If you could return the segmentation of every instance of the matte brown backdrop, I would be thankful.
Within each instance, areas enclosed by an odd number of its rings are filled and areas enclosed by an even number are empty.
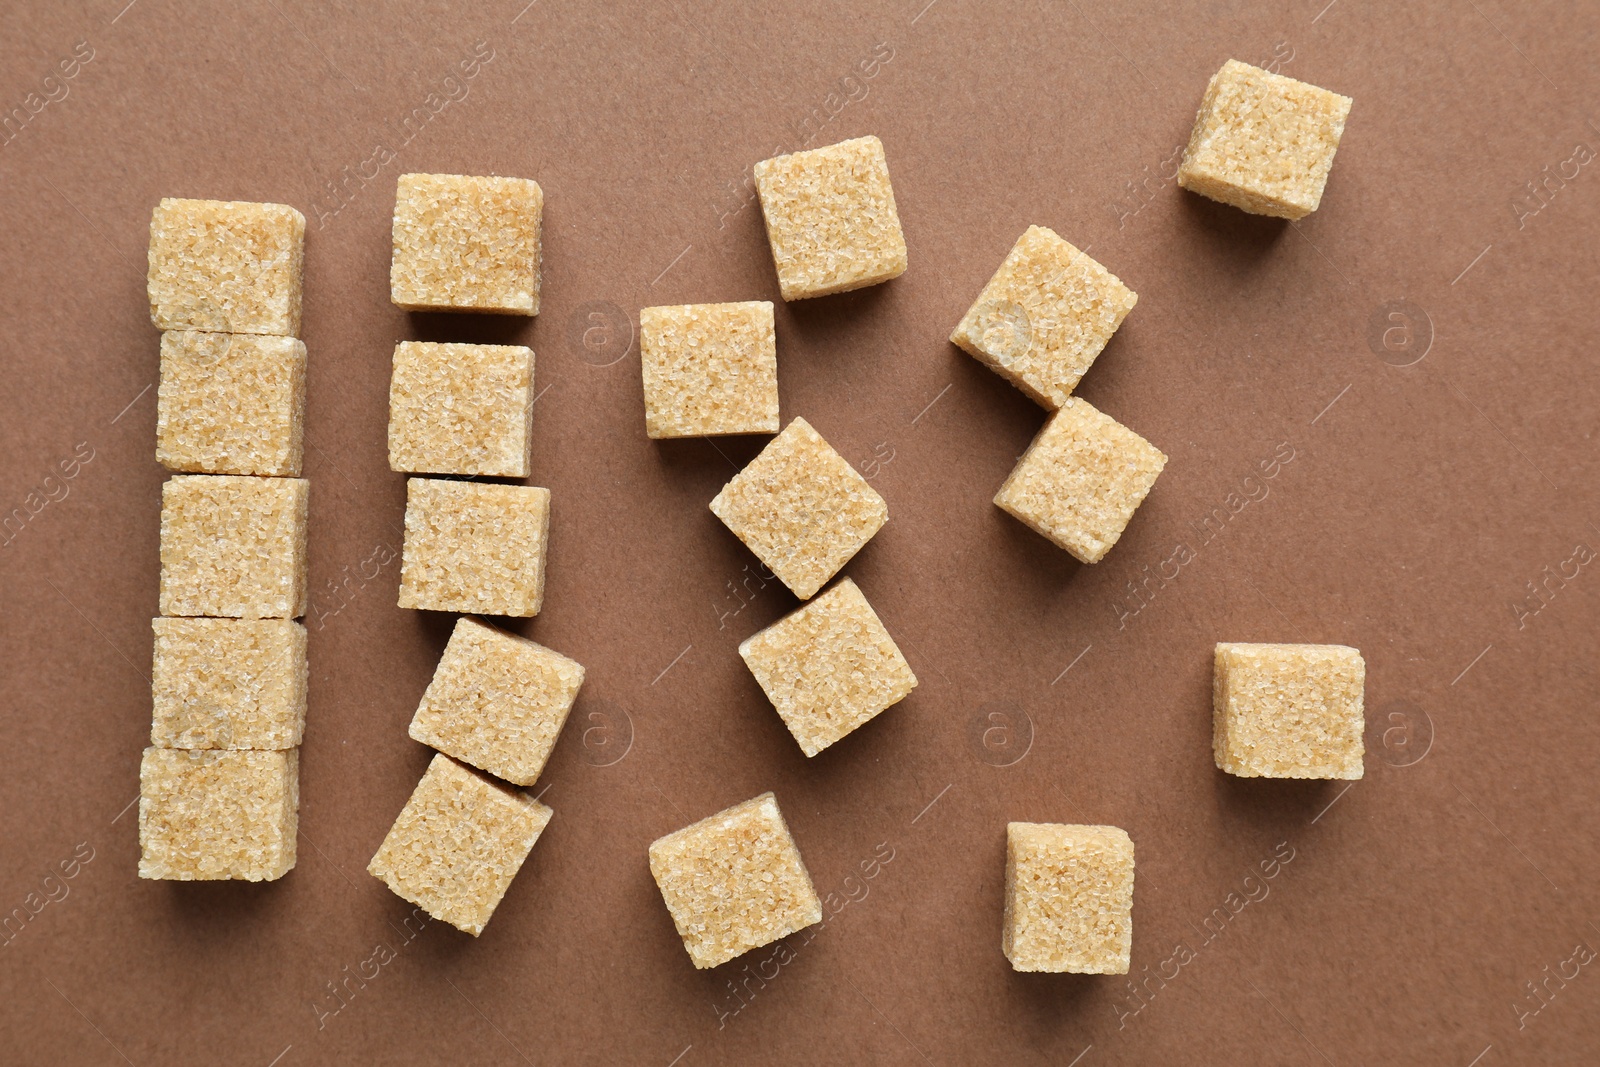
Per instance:
[[[0,778],[0,908],[38,911],[0,947],[0,1042],[21,1063],[978,1063],[1593,1063],[1600,1050],[1596,828],[1600,591],[1596,432],[1597,12],[1574,4],[1462,0],[1416,7],[1355,0],[1211,4],[814,3],[790,10],[702,5],[241,3],[99,0],[0,11],[0,105],[32,116],[0,149],[5,372],[0,507],[21,510],[0,551],[5,772]],[[153,459],[157,346],[143,291],[148,216],[163,195],[286,202],[305,211],[312,615],[299,866],[278,884],[169,884],[136,879],[136,770],[147,735],[161,471]],[[430,756],[404,733],[452,619],[395,607],[404,479],[386,468],[386,394],[391,346],[401,338],[516,341],[538,352],[533,481],[554,493],[547,610],[517,629],[585,663],[589,681],[538,788],[557,814],[481,939],[403,924],[411,910],[363,869]],[[911,258],[903,278],[859,293],[777,307],[783,416],[805,415],[887,497],[892,521],[850,565],[922,679],[914,696],[816,759],[805,760],[735,653],[736,642],[795,605],[705,507],[761,441],[647,441],[632,323],[646,304],[778,298],[759,213],[742,183],[764,156],[871,132],[885,142]],[[1140,303],[1078,391],[1169,453],[1168,469],[1107,561],[1084,568],[989,503],[1044,413],[946,341],[950,328],[1028,224],[1052,226],[1127,281]],[[531,321],[402,314],[386,298],[395,177],[410,170],[532,176],[546,191],[544,313]],[[1352,643],[1368,661],[1368,775],[1356,785],[1231,780],[1209,753],[1211,644],[1220,639]],[[647,871],[651,839],[766,789],[775,789],[830,914],[824,927],[709,973],[692,969]],[[1254,218],[1180,192],[1169,178],[1207,78],[1232,55],[1355,97],[1322,209],[1299,224]],[[1004,824],[1008,819],[1116,823],[1137,842],[1134,979],[1013,974],[999,950]]]

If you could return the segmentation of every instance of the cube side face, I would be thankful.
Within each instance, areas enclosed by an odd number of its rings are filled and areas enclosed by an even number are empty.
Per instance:
[[[405,608],[523,617],[536,616],[542,605],[549,526],[550,496],[547,488],[413,478],[408,483],[398,604]]]
[[[166,469],[183,472],[268,476],[299,476],[302,465],[306,362],[306,346],[295,338],[193,331],[168,331],[162,335],[158,394],[157,459]]]
[[[906,249],[883,147],[877,137],[870,136],[766,160],[755,165],[754,175],[783,299],[789,301],[832,294],[880,283],[903,274],[907,265]]]
[[[668,306],[640,310],[640,345],[647,433],[652,439],[754,433],[776,433],[780,426],[773,304],[765,301],[723,304]]]
[[[392,229],[391,294],[393,304],[408,310],[463,311],[537,316],[540,304],[542,191],[537,183],[528,179],[407,173],[399,178]]]
[[[582,685],[584,670],[580,664],[531,641],[501,632],[469,618],[460,618],[408,730],[411,738],[521,787],[534,784],[542,771]]]
[[[881,528],[888,518],[886,503],[867,481],[804,420],[797,418],[719,492],[710,505],[712,511],[798,598],[809,599]]]
[[[297,336],[300,330],[305,216],[287,205],[176,199],[163,199],[152,212],[147,280],[152,322],[158,329]]]
[[[1002,949],[1016,971],[1127,974],[1131,950],[1134,847],[1126,832],[1116,827],[1055,824],[1012,823],[1008,825],[1006,887]]]
[[[816,755],[907,696],[917,685],[916,677],[874,610],[856,585],[847,577],[816,599],[743,642],[738,651],[808,758]]]
[[[1021,237],[951,335],[951,341],[1001,375],[1036,402],[1052,410],[1062,405],[1137,302],[1137,296],[1114,275],[1046,227],[1031,226]]]
[[[192,751],[153,747],[145,750],[140,771],[139,830],[141,851],[140,878],[168,880],[275,880],[295,866],[298,804],[298,752]]]
[[[766,793],[657,840],[649,847],[650,870],[696,969],[713,967],[821,921],[821,903],[772,793]]]
[[[1344,646],[1222,643],[1216,647],[1214,669],[1213,748],[1217,767],[1241,777],[1360,779],[1364,772],[1364,662],[1358,650]]]
[[[535,354],[528,348],[517,346],[416,342],[399,342],[394,353],[391,381],[388,438],[390,468],[400,472],[528,477]]]
[[[162,494],[160,608],[162,615],[246,618],[295,618],[304,614],[306,598],[306,531],[309,483],[299,478],[263,478],[220,475],[175,475],[164,484]]]
[[[1045,425],[993,500],[997,505],[1086,564],[1100,561],[1118,540],[1164,467],[1167,457],[1146,440],[1082,400],[1074,398],[1066,402]]]
[[[254,620],[199,618],[155,618],[152,681],[153,708],[151,742],[156,747],[190,749],[287,750],[300,744],[303,735],[307,684],[306,631],[303,625],[286,619]]]

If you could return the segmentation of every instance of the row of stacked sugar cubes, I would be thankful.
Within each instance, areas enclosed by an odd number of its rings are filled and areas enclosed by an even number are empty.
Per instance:
[[[151,743],[141,763],[139,817],[142,878],[276,880],[295,864],[298,802],[298,748],[303,734],[307,687],[306,592],[308,484],[301,475],[307,351],[299,339],[305,218],[293,208],[274,204],[165,199],[152,214],[147,285],[153,323],[161,330],[156,459],[175,474],[162,486],[159,612],[154,627]]]

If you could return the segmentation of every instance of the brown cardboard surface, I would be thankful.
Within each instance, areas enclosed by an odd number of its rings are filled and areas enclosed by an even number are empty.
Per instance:
[[[1,547],[0,909],[15,916],[0,948],[0,1022],[9,1061],[23,1063],[1081,1063],[1592,1063],[1600,1054],[1598,823],[1600,544],[1593,307],[1600,204],[1597,11],[1562,2],[982,4],[966,0],[768,5],[492,3],[186,5],[171,0],[101,0],[0,10],[0,107],[24,109],[0,149],[5,372],[0,378],[0,512],[21,516]],[[162,195],[285,202],[305,212],[312,616],[298,867],[274,885],[140,882],[133,802],[147,730],[161,481],[153,456],[158,345],[143,292],[147,219]],[[386,402],[392,345],[406,339],[527,344],[538,353],[532,479],[554,494],[546,610],[515,629],[585,664],[589,680],[538,787],[556,815],[480,940],[427,922],[363,870],[430,758],[405,732],[454,620],[395,607],[405,479],[386,467]],[[886,286],[776,308],[782,415],[807,417],[887,498],[891,521],[848,567],[922,680],[915,694],[812,761],[804,758],[735,652],[737,642],[795,606],[705,506],[763,439],[648,441],[633,328],[640,306],[778,298],[749,168],[772,153],[872,133],[885,143],[911,266]],[[1030,223],[1050,226],[1124,279],[1140,302],[1078,391],[1172,457],[1123,539],[1100,565],[1083,567],[989,503],[1045,413],[946,339],[1007,250]],[[388,303],[389,218],[397,176],[408,170],[537,178],[546,193],[542,314],[535,320],[405,314]],[[1356,784],[1231,780],[1210,759],[1210,649],[1216,640],[1350,643],[1367,658],[1368,774]],[[1207,78],[1231,55],[1352,96],[1356,102],[1320,210],[1297,224],[1251,217],[1180,191],[1171,179]],[[824,898],[826,923],[707,973],[693,969],[648,873],[650,840],[771,788]],[[1127,978],[1013,974],[999,948],[1007,820],[1116,824],[1137,844],[1132,975]]]

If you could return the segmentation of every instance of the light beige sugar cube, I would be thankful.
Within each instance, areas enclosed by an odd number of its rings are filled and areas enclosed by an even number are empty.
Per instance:
[[[186,880],[236,879],[257,881],[278,879],[295,866],[298,807],[298,750],[274,751],[185,750],[152,746],[144,751],[140,772],[139,831],[141,854],[138,876],[149,879]]]
[[[775,157],[754,165],[754,177],[784,301],[790,301],[858,289],[899,277],[907,268],[907,254],[883,146],[876,136],[866,136],[811,150]]]
[[[1125,830],[1110,826],[1011,822],[1007,828],[1007,855],[1002,950],[1016,971],[1028,972],[1062,972],[1086,974],[1126,974],[1129,969],[1132,933],[1132,903],[1134,872],[1134,845]]]
[[[534,391],[534,354],[528,347],[458,343],[400,342],[394,350],[390,395],[388,442],[390,469],[403,472],[520,477],[528,477]]]
[[[161,339],[157,429],[157,460],[169,470],[221,474],[277,476],[299,476],[302,464],[306,368],[306,349],[302,341],[289,337],[184,330],[164,332]]]
[[[500,631],[468,617],[459,618],[431,681],[409,726],[411,738],[521,787],[533,784],[540,775],[582,685],[585,671],[580,664],[530,640]]]
[[[407,174],[399,176],[392,229],[391,302],[412,311],[463,311],[537,316],[540,302],[542,191],[536,181],[519,178],[428,174]]]
[[[550,494],[547,488],[418,478],[408,480],[398,604],[404,608],[525,617],[537,615],[542,605],[549,530]]]
[[[152,321],[158,329],[295,336],[300,332],[305,218],[299,211],[287,205],[166,198],[154,210],[151,219],[147,282]]]
[[[163,485],[160,539],[160,610],[163,615],[250,618],[296,618],[305,613],[307,560],[306,541],[309,483],[299,478],[264,478],[218,475],[175,475]]]
[[[1231,59],[1212,78],[1206,90],[1178,174],[1178,183],[1193,192],[1253,213],[1295,220],[1317,210],[1352,102],[1351,98]]]
[[[307,686],[306,629],[299,623],[285,619],[161,618],[154,619],[152,745],[171,748],[285,750],[302,742]]]
[[[854,582],[846,577],[819,597],[742,642],[738,651],[808,758],[815,755],[907,696],[917,685],[916,677],[874,610]]]
[[[711,968],[823,920],[821,904],[795,843],[780,812],[773,793],[768,792],[655,841],[649,848],[650,869],[695,968]]]
[[[386,883],[394,893],[440,919],[474,936],[480,935],[554,812],[527,794],[486,777],[437,753],[369,864],[368,872]]]
[[[777,432],[779,428],[779,404],[773,306],[768,300],[736,303],[649,307],[640,312],[640,343],[647,435],[654,439],[665,438]]]
[[[951,342],[981,361],[1047,409],[1061,406],[1137,302],[1137,295],[1097,262],[1047,228],[1031,225],[1017,242],[951,335]]]
[[[798,597],[809,600],[888,520],[887,504],[871,485],[802,418],[796,418],[717,494],[710,504],[711,511]]]
[[[1215,650],[1213,696],[1213,744],[1216,767],[1241,777],[1329,779],[1358,779],[1363,776],[1364,692],[1365,663],[1359,651],[1348,646],[1277,644],[1218,643]]]
[[[1168,460],[1166,456],[1146,440],[1079,398],[1070,398],[1050,417],[994,498],[995,504],[1086,564],[1099,561],[1118,540]]]

